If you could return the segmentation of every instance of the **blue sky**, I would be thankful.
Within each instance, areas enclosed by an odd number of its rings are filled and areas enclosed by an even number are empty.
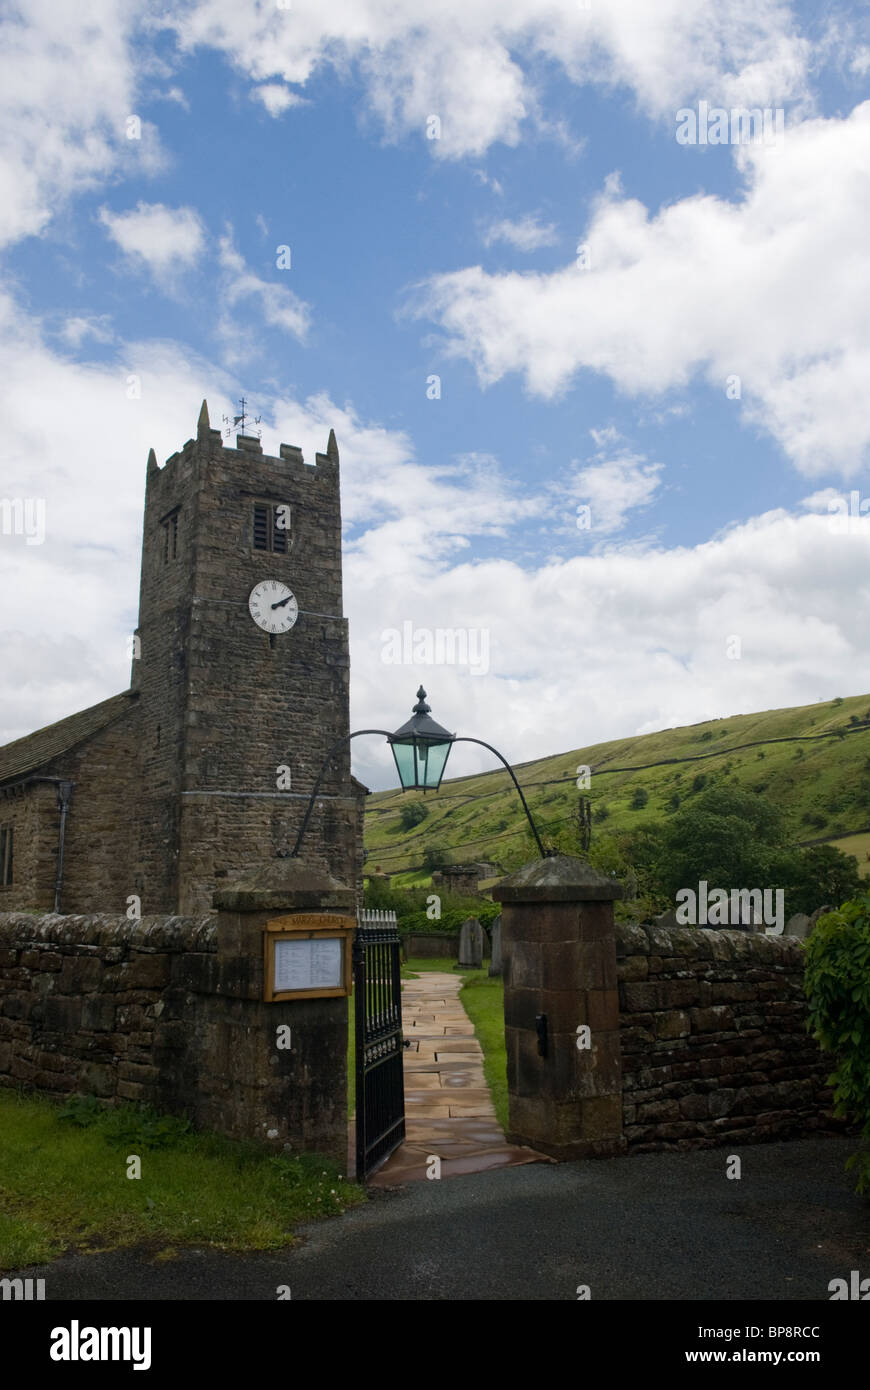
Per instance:
[[[0,220],[7,454],[0,496],[45,499],[45,543],[0,533],[5,674],[0,673],[0,739],[14,738],[126,686],[126,638],[135,622],[144,461],[151,443],[162,461],[191,435],[203,394],[216,425],[243,392],[261,417],[265,448],[298,442],[310,458],[334,425],[342,453],[346,603],[351,625],[353,725],[400,723],[421,679],[442,722],[494,742],[516,761],[603,738],[870,689],[867,649],[869,521],[835,535],[828,506],[853,491],[868,496],[870,309],[866,228],[870,201],[870,35],[866,7],[679,3],[451,0],[434,14],[382,0],[332,6],[193,0],[144,14],[126,0],[101,0],[83,18],[39,0],[6,12],[1,79]],[[786,133],[775,146],[678,144],[677,111],[701,104],[783,110]],[[405,625],[486,635],[486,662],[385,663],[385,633]],[[48,595],[75,585],[77,603],[61,624],[44,622]],[[384,758],[361,749],[357,771],[373,787],[391,780]],[[465,768],[485,766],[482,752],[463,750]],[[589,529],[577,528],[577,506],[591,507]],[[127,399],[129,375],[140,378],[141,398]],[[290,246],[290,269],[277,268],[279,246]],[[740,399],[725,394],[732,373],[740,377]],[[440,399],[426,398],[431,375],[440,377]]]

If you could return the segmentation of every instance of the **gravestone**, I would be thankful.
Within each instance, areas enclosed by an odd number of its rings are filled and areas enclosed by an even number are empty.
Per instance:
[[[467,968],[481,968],[483,959],[483,930],[478,919],[470,918],[463,923],[460,931],[459,950],[459,966]]]
[[[836,910],[832,905],[823,905],[816,909],[811,915],[809,919],[809,926],[807,930],[807,936],[812,931],[821,916],[826,915]]]
[[[784,935],[794,937],[800,939],[804,939],[809,935],[811,928],[811,921],[809,915],[802,913],[797,913],[789,919],[785,926]]]
[[[675,909],[669,909],[654,918],[654,925],[658,927],[673,928],[681,925],[678,921]]]
[[[491,961],[488,972],[490,976],[501,976],[503,972],[502,955],[501,913],[493,921],[491,925]]]

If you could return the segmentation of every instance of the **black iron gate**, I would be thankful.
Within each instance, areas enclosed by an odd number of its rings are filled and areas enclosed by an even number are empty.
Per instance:
[[[400,944],[395,915],[365,910],[359,914],[353,953],[355,1005],[356,1071],[356,1176],[360,1182],[391,1154],[405,1137],[400,966]]]

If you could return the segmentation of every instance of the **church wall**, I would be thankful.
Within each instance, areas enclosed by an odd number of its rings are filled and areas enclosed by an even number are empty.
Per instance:
[[[13,883],[9,886],[0,888],[0,911],[24,909],[52,911],[54,903],[59,817],[56,788],[51,782],[33,781],[25,784],[0,790],[0,826],[13,829]]]
[[[138,800],[141,788],[138,766],[141,725],[140,712],[134,705],[124,717],[91,737],[87,742],[52,762],[52,773],[74,783],[66,819],[63,872],[60,899],[60,912],[125,912],[129,895],[142,897],[142,913],[149,911],[138,861]]]
[[[291,853],[309,795],[219,798],[193,793],[184,798],[182,853],[182,888],[180,912],[187,914],[210,910],[213,890],[257,865]],[[357,798],[329,798],[317,800],[300,853],[307,864],[327,871],[337,880],[354,888],[360,878],[360,820]]]
[[[198,462],[195,444],[191,441],[160,470],[152,459],[147,470],[138,636],[140,654],[133,662],[132,684],[140,690],[140,774],[135,810],[139,841],[135,875],[145,912],[174,911],[177,907],[180,809],[188,680],[187,648],[194,579],[194,565],[198,504],[197,490]],[[166,555],[164,524],[173,513],[178,513],[173,553]]]

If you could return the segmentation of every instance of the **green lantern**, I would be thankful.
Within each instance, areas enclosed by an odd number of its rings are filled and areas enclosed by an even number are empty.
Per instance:
[[[403,790],[437,790],[442,779],[450,749],[456,737],[431,718],[425,690],[420,686],[411,719],[388,737]]]

